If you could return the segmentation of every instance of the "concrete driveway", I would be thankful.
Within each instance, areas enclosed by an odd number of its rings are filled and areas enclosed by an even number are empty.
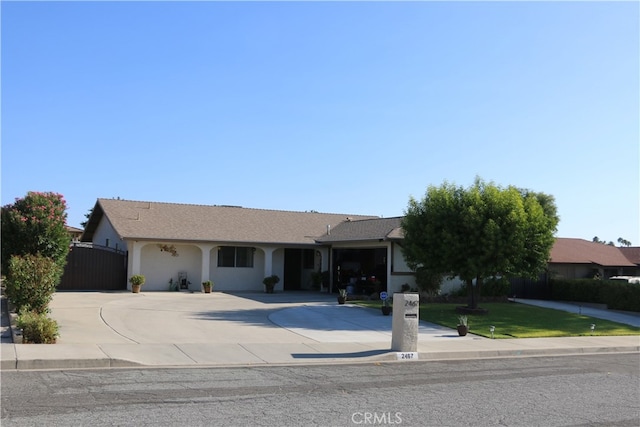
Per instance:
[[[213,293],[144,292],[140,294],[125,292],[61,292],[55,294],[51,305],[52,317],[59,322],[61,335],[56,345],[0,344],[1,369],[64,369],[139,366],[249,366],[270,364],[349,363],[392,361],[404,359],[404,354],[391,351],[392,317],[382,315],[380,311],[348,304],[338,305],[334,295],[305,292],[227,294]],[[415,359],[428,360],[457,359],[475,359],[481,357],[510,357],[640,351],[640,336],[604,337],[600,336],[584,337],[491,340],[471,334],[460,338],[456,331],[421,321],[418,333],[418,349]]]
[[[137,294],[120,292],[58,292],[51,303],[52,316],[60,324],[60,344],[97,344],[120,343],[136,344],[233,343],[362,342],[391,342],[391,316],[384,316],[378,311],[351,305],[338,305],[335,296],[308,292],[272,294],[250,293],[242,294],[212,293],[150,292]],[[422,322],[419,332],[420,341],[437,337],[458,336],[454,330]]]

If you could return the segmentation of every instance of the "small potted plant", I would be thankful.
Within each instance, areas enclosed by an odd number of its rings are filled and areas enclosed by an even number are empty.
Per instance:
[[[204,293],[211,293],[213,286],[213,282],[209,280],[206,281],[202,283]]]
[[[279,277],[276,275],[270,275],[272,276],[268,276],[263,279],[263,283],[265,286],[265,292],[268,293],[273,293],[275,285],[280,281]]]
[[[139,293],[142,286],[145,282],[145,278],[144,275],[136,274],[138,275],[133,275],[129,280],[132,286],[132,292],[135,293]]]
[[[468,332],[468,319],[466,315],[462,315],[458,316],[458,322],[457,329],[460,337],[461,336],[465,336]]]
[[[389,298],[385,298],[382,302],[382,307],[381,307],[383,315],[387,316],[388,315],[392,312],[392,307],[390,303],[390,299]]]
[[[341,288],[343,289],[339,289],[339,294],[337,299],[339,304],[345,304],[345,303],[347,299],[347,292],[346,288]]]

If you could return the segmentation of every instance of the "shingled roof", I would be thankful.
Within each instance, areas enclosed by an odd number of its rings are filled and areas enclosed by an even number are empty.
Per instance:
[[[617,267],[632,267],[637,265],[629,260],[618,247],[588,241],[583,239],[567,238],[558,238],[555,243],[551,251],[551,263],[566,264],[594,264],[602,266]]]
[[[148,202],[113,199],[98,199],[88,223],[82,239],[87,242],[91,240],[101,218],[105,216],[122,239],[181,241],[204,241],[277,244],[314,244],[316,239],[327,233],[327,226],[334,228],[349,218],[354,219],[364,219],[377,218],[371,216],[267,210],[237,207]]]
[[[331,229],[330,234],[320,237],[317,241],[323,243],[328,243],[350,241],[390,240],[391,239],[402,239],[401,221],[403,217],[394,217],[392,218],[381,218],[346,221]]]
[[[620,250],[625,256],[629,261],[637,265],[640,265],[640,247],[619,247]]]

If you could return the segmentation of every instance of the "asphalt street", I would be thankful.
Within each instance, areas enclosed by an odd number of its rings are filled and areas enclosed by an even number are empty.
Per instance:
[[[553,357],[459,360],[399,363],[379,362],[353,364],[161,369],[140,368],[97,370],[12,371],[2,373],[2,426],[130,426],[346,426],[369,425],[434,426],[639,426],[640,422],[639,354],[601,354]]]

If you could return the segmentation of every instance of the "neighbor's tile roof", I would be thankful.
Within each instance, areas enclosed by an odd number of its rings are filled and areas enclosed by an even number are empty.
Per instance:
[[[568,264],[595,264],[603,266],[613,266],[617,267],[634,266],[618,247],[588,241],[583,239],[567,238],[558,238],[555,243],[551,251],[551,263]]]
[[[247,243],[314,244],[316,239],[326,233],[328,224],[332,229],[349,217],[356,219],[375,218],[370,216],[267,210],[225,206],[213,206],[133,201],[110,199],[98,199],[96,212],[104,214],[122,239],[132,239],[207,241]]]
[[[402,234],[401,225],[402,217],[396,217],[392,218],[380,218],[346,221],[331,229],[330,235],[325,235],[318,239],[318,242],[325,243],[352,241],[387,240],[392,239],[402,239]]]

